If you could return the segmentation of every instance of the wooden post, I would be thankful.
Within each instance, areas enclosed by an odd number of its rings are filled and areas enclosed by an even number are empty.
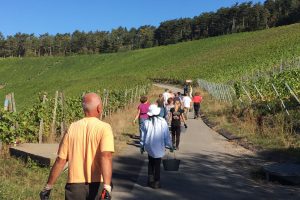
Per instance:
[[[131,104],[133,104],[134,100],[134,89],[132,89],[131,96]]]
[[[12,111],[12,98],[11,93],[7,95],[8,97],[8,111]]]
[[[40,119],[39,134],[39,144],[42,144],[42,140],[44,127],[44,123],[43,118]],[[42,104],[44,104],[46,100],[46,95],[43,95],[43,99]]]
[[[54,139],[54,138],[56,134],[56,116],[57,112],[58,96],[58,91],[56,91],[55,96],[55,100],[54,98],[55,102],[54,103],[53,114],[51,128],[51,140]]]
[[[286,82],[285,84],[286,88],[288,89],[290,93],[296,100],[300,105],[300,101],[296,94]]]
[[[9,105],[9,100],[8,95],[6,95],[4,103],[4,110],[7,111],[8,111]]]
[[[14,112],[18,111],[16,109],[16,105],[14,95],[14,93],[11,93],[11,97],[12,107],[12,111]]]
[[[285,109],[285,112],[288,114],[286,115],[290,115],[288,111],[286,106],[281,98],[279,93],[277,89],[276,88],[273,83],[271,84],[277,96],[281,103],[283,109]]]
[[[65,119],[64,114],[65,116],[64,109],[64,95],[61,91],[60,94],[60,102],[62,115],[61,128],[61,139],[64,135],[65,131]]]
[[[126,108],[127,102],[127,89],[125,90],[124,99],[124,108]]]

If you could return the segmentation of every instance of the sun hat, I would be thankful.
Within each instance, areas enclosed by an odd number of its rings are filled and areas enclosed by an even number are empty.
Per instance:
[[[150,116],[154,116],[159,115],[161,110],[156,104],[151,104],[153,105],[150,105],[147,115]]]

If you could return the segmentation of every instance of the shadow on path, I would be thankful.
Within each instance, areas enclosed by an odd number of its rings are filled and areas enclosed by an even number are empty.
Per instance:
[[[147,178],[145,169],[141,172],[142,176],[139,177],[136,185],[130,196],[121,198],[122,200],[139,199],[147,200],[154,199],[206,199],[300,199],[300,192],[299,188],[294,188],[268,183],[261,181],[256,182],[250,177],[249,168],[252,164],[248,161],[256,159],[247,155],[240,157],[227,154],[215,154],[215,152],[205,152],[205,154],[195,153],[180,156],[181,161],[182,161],[179,172],[167,172],[162,170],[161,178],[162,184],[162,189],[156,190],[146,187]]]

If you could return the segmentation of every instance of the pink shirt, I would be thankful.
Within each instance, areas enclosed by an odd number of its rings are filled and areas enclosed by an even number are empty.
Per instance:
[[[150,105],[149,103],[141,103],[138,107],[138,109],[140,112],[139,118],[144,119],[148,119],[149,117],[147,113],[149,109]]]

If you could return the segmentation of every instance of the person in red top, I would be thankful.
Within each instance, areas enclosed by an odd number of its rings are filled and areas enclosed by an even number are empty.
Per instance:
[[[201,97],[199,92],[196,92],[192,100],[193,101],[194,109],[194,115],[195,113],[194,119],[197,119],[199,117],[200,111],[200,105],[202,101],[202,95]]]

